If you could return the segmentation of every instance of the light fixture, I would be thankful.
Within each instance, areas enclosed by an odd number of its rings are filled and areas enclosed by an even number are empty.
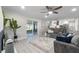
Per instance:
[[[60,28],[60,26],[58,25],[55,27]]]
[[[46,18],[49,16],[45,15],[45,19]]]
[[[48,14],[52,14],[54,12],[50,11],[49,10]]]
[[[22,6],[20,7],[23,9],[26,7]]]
[[[77,11],[77,8],[73,8],[72,10],[73,12]]]
[[[68,24],[70,22],[66,21],[65,20],[64,24]]]

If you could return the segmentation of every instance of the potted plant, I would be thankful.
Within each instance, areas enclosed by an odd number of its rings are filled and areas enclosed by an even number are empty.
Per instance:
[[[5,25],[7,25],[9,20],[12,20],[8,18],[7,19],[4,15],[3,20],[4,23],[3,24],[4,26],[4,28],[3,39],[4,37],[3,44],[5,48],[5,44],[8,39],[8,34],[7,36],[6,28],[7,26]]]
[[[5,36],[3,36],[6,42],[7,38],[7,33],[5,31],[7,26],[5,25],[7,24],[9,20],[12,20],[8,18],[5,18],[5,15],[3,19],[5,20],[3,20],[4,22],[4,34],[3,35]]]
[[[14,34],[14,39],[17,39],[17,34],[16,33],[17,29],[21,27],[22,26],[18,26],[17,21],[16,19],[15,21],[13,17],[10,21],[9,19],[10,23],[9,21],[10,25],[10,26],[13,30]]]

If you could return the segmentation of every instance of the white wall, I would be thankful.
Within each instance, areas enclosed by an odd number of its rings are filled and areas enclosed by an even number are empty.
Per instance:
[[[6,17],[11,18],[15,18],[13,19],[17,20],[19,26],[20,26],[22,27],[17,30],[17,34],[19,38],[25,37],[26,39],[27,35],[26,32],[27,26],[26,28],[27,24],[27,21],[30,20],[37,21],[37,25],[38,29],[37,27],[38,31],[37,34],[38,32],[38,36],[40,34],[40,30],[41,26],[42,25],[41,20],[36,19],[32,18],[30,18],[23,16],[20,14],[12,12],[6,11],[4,11]]]
[[[5,13],[5,17],[11,18],[15,18],[13,19],[17,20],[19,26],[21,26],[21,28],[17,29],[17,33],[18,37],[23,37],[24,36],[25,38],[26,34],[26,29],[24,25],[26,25],[26,20],[25,22],[26,18],[22,16],[15,13],[7,12]]]
[[[2,44],[3,38],[2,40],[3,30],[2,32],[3,28],[3,19],[2,8],[0,6],[0,51],[1,53]]]
[[[39,36],[43,36],[48,29],[48,24],[46,20],[42,20],[38,22],[38,26],[39,24],[38,29]]]
[[[2,8],[0,6],[0,31],[4,30],[3,29],[3,19]]]

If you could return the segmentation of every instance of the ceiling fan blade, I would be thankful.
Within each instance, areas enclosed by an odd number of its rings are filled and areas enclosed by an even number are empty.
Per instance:
[[[46,6],[46,8],[48,11],[52,9],[50,6]]]
[[[54,11],[53,13],[57,14],[59,13]]]
[[[61,6],[58,7],[53,10],[57,10],[63,7]]]
[[[47,7],[46,5],[46,9],[49,9],[48,5]]]

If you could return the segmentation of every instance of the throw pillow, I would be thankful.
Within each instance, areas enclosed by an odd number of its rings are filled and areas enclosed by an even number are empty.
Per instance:
[[[76,35],[72,38],[71,43],[77,45],[79,43],[77,41],[79,37],[79,35]]]
[[[77,46],[79,46],[79,37],[77,40]]]
[[[74,35],[70,33],[70,34],[67,35],[67,37],[73,36]]]

